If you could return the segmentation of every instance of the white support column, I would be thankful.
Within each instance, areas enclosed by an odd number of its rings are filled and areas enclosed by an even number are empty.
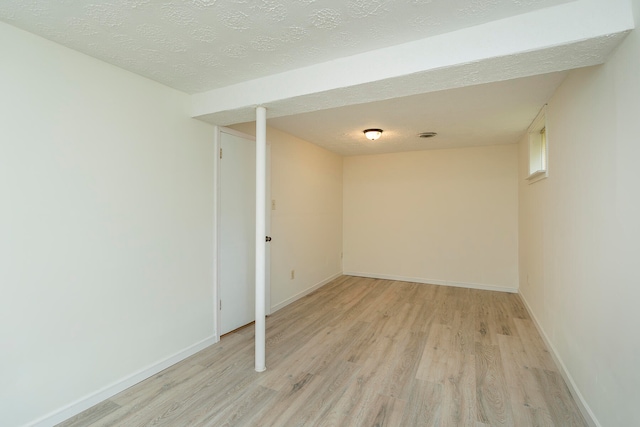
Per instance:
[[[265,253],[266,238],[265,215],[266,169],[266,108],[257,106],[256,111],[256,244],[255,289],[256,293],[255,304],[255,371],[260,372],[266,371],[266,346],[265,275],[266,260]]]

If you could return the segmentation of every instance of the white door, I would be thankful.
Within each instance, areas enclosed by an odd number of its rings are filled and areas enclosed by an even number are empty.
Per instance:
[[[220,335],[224,334],[254,321],[255,317],[255,160],[255,141],[221,131],[220,146],[222,150],[222,157],[219,161],[220,169],[218,241],[218,271],[220,306]]]
[[[255,247],[256,151],[254,138],[229,129],[221,128],[218,140],[221,153],[218,157],[218,174],[217,265],[219,324],[219,336],[234,330],[255,320]],[[266,290],[267,314],[269,314],[270,300],[269,259],[268,257],[265,282]],[[265,210],[267,217],[266,223],[268,232],[270,228],[270,210]],[[267,200],[269,200],[270,180],[267,180]],[[267,257],[269,254],[269,245],[267,245]],[[267,165],[267,177],[270,169]]]

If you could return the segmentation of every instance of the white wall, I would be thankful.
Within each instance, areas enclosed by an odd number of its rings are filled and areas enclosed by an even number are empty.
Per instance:
[[[277,310],[342,273],[342,157],[303,140],[268,126],[267,139],[271,145],[271,197],[276,203],[276,209],[271,212],[271,303],[273,310]],[[255,135],[255,123],[231,126],[248,134]],[[295,270],[295,278],[291,280],[291,270]]]
[[[0,425],[13,426],[33,421],[199,343],[211,341],[213,330],[212,274],[213,192],[213,128],[188,117],[188,96],[1,23],[0,24],[0,150],[0,343]]]
[[[348,157],[344,158],[344,274],[397,278],[421,282],[513,290],[517,289],[518,274],[517,259],[517,145],[440,150]]]
[[[526,185],[526,140],[520,144],[520,274],[521,292],[585,403],[602,426],[623,426],[640,425],[640,414],[637,409],[640,384],[640,335],[637,330],[640,320],[640,272],[638,268],[640,232],[640,170],[637,165],[640,152],[640,34],[634,29],[605,65],[571,72],[550,101],[548,110],[549,178],[531,185]],[[633,0],[636,22],[640,22],[640,0]]]

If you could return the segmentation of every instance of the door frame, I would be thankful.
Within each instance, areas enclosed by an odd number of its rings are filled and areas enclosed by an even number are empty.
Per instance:
[[[220,172],[220,162],[221,134],[225,133],[256,142],[256,137],[230,128],[219,126],[214,126],[214,171],[213,182],[214,186],[213,209],[214,232],[213,239],[213,278],[214,330],[217,343],[220,339],[220,327],[221,323],[220,300],[219,261],[219,248],[220,208],[220,200],[219,200],[221,181]],[[266,184],[265,209],[265,227],[266,235],[270,235],[271,229],[271,145],[267,140],[266,151]],[[270,273],[271,245],[267,243],[265,252],[266,257],[265,276],[265,311],[267,315],[271,315],[271,300]]]

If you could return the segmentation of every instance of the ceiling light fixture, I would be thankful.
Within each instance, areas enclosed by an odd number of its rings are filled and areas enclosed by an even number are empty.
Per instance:
[[[437,136],[437,133],[435,132],[423,132],[417,135],[421,138],[431,138]]]
[[[372,140],[376,140],[381,137],[383,131],[384,130],[380,129],[375,128],[377,129],[367,129],[363,131],[363,132],[368,139],[374,141]]]

